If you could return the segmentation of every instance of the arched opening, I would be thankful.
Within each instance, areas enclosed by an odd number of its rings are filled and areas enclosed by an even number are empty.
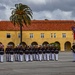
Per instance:
[[[60,45],[60,43],[58,41],[54,42]]]
[[[57,44],[60,50],[61,50],[60,42],[56,41],[55,43]]]
[[[3,43],[1,42],[0,42],[1,45]]]
[[[38,45],[38,43],[36,42],[32,42],[31,45]]]
[[[42,43],[42,45],[46,45],[50,44],[46,41]]]
[[[64,47],[65,51],[70,51],[71,49],[71,44],[68,40],[66,43],[65,41]]]
[[[22,46],[25,48],[27,45],[25,42],[22,42]]]
[[[11,46],[15,47],[15,44],[13,42],[9,42],[8,45],[13,45]]]

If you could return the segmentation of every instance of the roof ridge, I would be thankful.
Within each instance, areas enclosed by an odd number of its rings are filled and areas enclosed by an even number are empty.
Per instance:
[[[25,30],[30,31],[34,30],[32,31],[36,30],[34,31],[39,31],[42,30],[40,31],[46,30],[46,31],[50,30],[48,31],[61,30],[71,30],[71,27],[74,26],[75,26],[75,21],[73,20],[32,20],[31,23],[31,25],[27,27],[25,26],[24,25],[23,30],[27,31]],[[3,31],[7,31],[11,30],[12,31],[17,30],[18,32],[19,28],[18,26],[13,27],[15,26],[9,21],[0,21],[0,31],[5,30]]]

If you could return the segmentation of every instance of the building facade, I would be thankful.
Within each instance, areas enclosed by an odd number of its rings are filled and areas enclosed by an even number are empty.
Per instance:
[[[63,51],[69,51],[74,41],[73,38],[72,26],[75,26],[75,21],[71,20],[32,20],[31,25],[27,27],[25,26],[23,26],[23,34],[22,32],[23,36],[23,45],[40,45],[49,44],[55,42],[59,44],[60,46],[60,50]],[[19,26],[16,25],[15,27],[10,21],[0,21],[0,43],[4,44],[5,49],[8,44],[13,44],[14,47],[20,43],[20,31]]]

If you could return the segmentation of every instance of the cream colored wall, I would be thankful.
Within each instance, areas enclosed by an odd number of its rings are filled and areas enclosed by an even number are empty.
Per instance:
[[[17,38],[18,34],[18,31],[0,31],[0,43],[1,41],[4,45],[6,47],[9,42],[14,42],[15,45],[18,44],[19,40],[18,36]],[[8,32],[9,33],[11,34],[11,38],[8,38],[6,37]]]
[[[24,42],[28,45],[29,45],[33,42],[35,41],[36,42],[39,44],[41,44],[46,41],[49,43],[51,43],[57,41],[59,42],[61,46],[61,50],[64,51],[64,46],[65,42],[69,41],[70,43],[71,41],[71,46],[73,42],[73,38],[72,31],[23,31],[23,42]],[[19,44],[20,40],[20,38],[18,38],[18,35],[19,31],[0,31],[0,43],[1,41],[4,45],[6,47],[9,42],[13,42],[15,45]],[[51,38],[50,35],[52,33],[56,33],[56,38]],[[6,34],[9,33],[11,34],[11,38],[6,38]],[[66,38],[62,38],[62,33],[66,33],[67,38],[66,36]],[[34,38],[30,38],[30,33],[33,33],[34,34]],[[44,38],[41,38],[40,34],[43,33],[44,33]]]

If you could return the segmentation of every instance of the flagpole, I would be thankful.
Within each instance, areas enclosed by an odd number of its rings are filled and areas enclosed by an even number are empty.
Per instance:
[[[72,27],[73,35],[73,43],[75,43],[75,27]]]

